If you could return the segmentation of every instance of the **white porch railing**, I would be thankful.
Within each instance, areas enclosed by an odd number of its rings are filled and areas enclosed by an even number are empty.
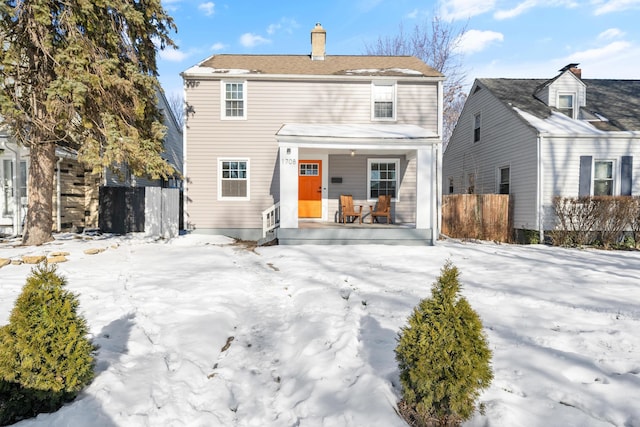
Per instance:
[[[268,232],[275,229],[279,227],[280,223],[280,202],[277,202],[272,206],[262,212],[263,234],[262,238],[265,238]]]

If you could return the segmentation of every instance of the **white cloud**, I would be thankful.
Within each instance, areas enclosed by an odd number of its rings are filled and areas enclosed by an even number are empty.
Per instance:
[[[210,16],[214,14],[215,12],[215,4],[212,2],[205,2],[207,3],[202,3],[198,5],[198,10],[203,11],[206,16]]]
[[[625,34],[624,32],[617,28],[612,28],[603,32],[598,35],[598,39],[603,40],[610,40],[623,37]]]
[[[264,44],[270,43],[270,40],[258,35],[250,33],[246,33],[240,36],[240,41],[241,45],[245,47],[252,47]]]
[[[220,51],[226,49],[227,46],[224,44],[220,42],[214,44],[209,48],[213,51]]]
[[[618,12],[635,9],[640,9],[640,0],[593,0],[592,3],[596,8],[594,12],[595,15],[600,15],[608,13]]]
[[[520,15],[530,9],[538,5],[538,1],[534,0],[526,0],[515,7],[511,9],[507,10],[499,10],[494,13],[494,18],[498,20],[508,19],[513,18]]]
[[[471,17],[485,13],[494,9],[496,0],[452,0],[450,1],[440,0],[440,14],[443,19],[452,21],[456,20],[467,19]]]
[[[300,26],[294,19],[286,18],[281,18],[279,22],[274,24],[270,24],[267,28],[266,32],[270,35],[282,31],[292,35],[295,29],[299,28]]]
[[[501,42],[505,39],[502,33],[491,31],[469,30],[463,34],[461,38],[458,41],[456,50],[464,54],[476,53],[482,51],[489,45],[495,42]]]
[[[160,59],[172,62],[180,62],[191,56],[187,53],[179,50],[180,49],[175,49],[167,48],[159,51],[159,57]]]
[[[599,60],[612,57],[625,51],[632,47],[631,43],[624,41],[615,41],[603,47],[573,53],[569,58],[575,59],[575,62],[579,62]]]

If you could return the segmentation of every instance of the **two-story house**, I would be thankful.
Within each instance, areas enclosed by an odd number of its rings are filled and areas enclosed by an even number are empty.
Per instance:
[[[321,243],[364,243],[368,242],[432,244],[438,236],[442,118],[442,75],[415,57],[403,56],[335,56],[326,54],[326,32],[318,23],[311,33],[311,55],[214,55],[183,72],[186,108],[185,153],[185,225],[196,232],[222,234],[243,239],[258,240],[263,236],[270,218],[276,217],[275,224],[280,226],[274,232],[280,244]],[[368,211],[382,193],[391,195],[393,224],[371,224]],[[351,195],[355,205],[362,205],[362,224],[340,224],[339,197],[344,194]]]
[[[526,230],[535,230],[542,241],[545,231],[554,230],[556,220],[553,208],[554,196],[573,197],[596,195],[640,195],[640,183],[634,170],[638,169],[636,157],[640,155],[640,80],[583,79],[579,64],[568,64],[552,79],[527,79],[483,78],[475,80],[455,129],[443,155],[443,193],[509,194],[512,201],[512,222],[520,239]]]

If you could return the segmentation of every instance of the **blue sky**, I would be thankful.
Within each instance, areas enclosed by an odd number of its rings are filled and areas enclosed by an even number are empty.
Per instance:
[[[214,1],[202,0],[162,0],[163,6],[174,19],[179,31],[171,35],[180,48],[162,51],[158,61],[161,83],[168,94],[183,92],[179,73],[216,53],[253,54],[310,54],[310,30],[319,22],[327,32],[327,55],[356,55],[365,53],[365,46],[374,44],[378,38],[397,35],[401,24],[407,34],[418,24],[427,27],[435,13],[455,28],[466,27],[466,35],[459,45],[469,84],[477,77],[552,78],[562,66],[572,62],[580,63],[583,78],[607,78],[640,79],[640,0],[464,0],[442,1],[396,0],[281,0],[273,1],[243,0]]]

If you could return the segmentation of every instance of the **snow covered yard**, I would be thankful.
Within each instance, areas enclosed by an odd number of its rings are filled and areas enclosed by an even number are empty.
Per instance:
[[[394,355],[396,334],[420,299],[430,295],[430,288],[448,258],[460,269],[464,295],[482,318],[492,350],[495,380],[482,396],[486,414],[478,414],[465,426],[640,426],[640,252],[621,252],[442,241],[436,247],[364,246],[317,246],[245,248],[224,237],[190,235],[158,242],[138,237],[109,237],[81,240],[72,235],[60,235],[55,242],[35,249],[0,244],[0,259],[59,251],[68,251],[67,262],[59,264],[59,272],[68,279],[68,288],[80,295],[80,306],[99,348],[96,379],[76,401],[57,412],[15,424],[19,426],[405,426],[394,410],[399,394],[398,373]],[[0,324],[4,324],[32,266],[24,264],[0,267]],[[83,252],[90,248],[106,249],[94,256]]]

